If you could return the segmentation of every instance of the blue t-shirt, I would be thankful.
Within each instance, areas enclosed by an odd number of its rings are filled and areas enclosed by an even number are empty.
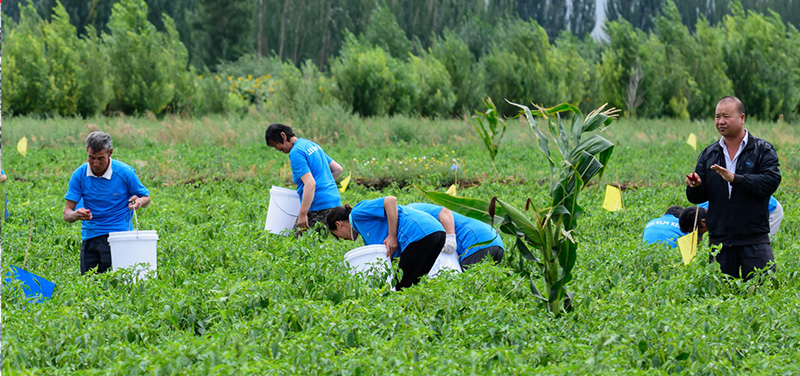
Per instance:
[[[460,258],[465,258],[480,250],[488,247],[497,246],[504,248],[502,241],[496,230],[489,225],[478,220],[453,212],[457,245],[456,251]],[[413,203],[406,206],[426,213],[437,219],[443,207],[436,205],[425,203]],[[475,244],[485,242],[491,240],[493,241],[488,244],[471,248]]]
[[[382,244],[388,235],[388,224],[384,206],[384,198],[360,201],[352,210],[350,214],[350,224],[363,238],[365,245]],[[398,205],[398,226],[397,233],[398,249],[392,257],[399,257],[405,248],[410,244],[438,231],[444,232],[443,228],[437,219],[425,213],[403,205]]]
[[[122,162],[111,159],[112,176],[110,180],[102,177],[87,176],[88,163],[85,163],[74,171],[71,177],[65,199],[78,203],[82,201],[82,206],[91,211],[92,219],[87,221],[82,221],[82,227],[81,234],[84,241],[95,237],[105,235],[111,232],[132,230],[131,220],[133,213],[128,207],[128,201],[131,196],[135,195],[140,197],[149,196],[149,191],[142,185],[133,168]]]
[[[323,150],[320,146],[309,140],[298,138],[290,151],[289,156],[292,169],[293,180],[297,187],[297,192],[302,202],[304,184],[301,178],[305,174],[310,172],[316,183],[315,194],[312,202],[309,211],[314,211],[328,209],[342,205],[337,185],[330,169],[329,164],[333,161]]]
[[[771,213],[776,209],[778,203],[774,196],[770,196],[768,207],[768,212]],[[708,210],[708,201],[702,203],[697,205],[699,207],[706,208],[704,209]]]
[[[678,238],[687,234],[680,231],[679,218],[671,214],[665,214],[664,216],[651,220],[647,223],[643,232],[643,241],[649,244],[660,242],[666,242],[672,247],[676,247]]]

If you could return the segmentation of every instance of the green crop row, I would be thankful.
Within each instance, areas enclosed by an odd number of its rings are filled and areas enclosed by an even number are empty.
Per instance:
[[[79,274],[80,226],[62,221],[67,177],[86,157],[81,141],[89,129],[74,120],[35,121],[17,117],[5,122],[3,166],[10,179],[1,186],[9,198],[9,219],[2,221],[2,273],[23,263],[32,218],[33,235],[25,269],[56,283],[54,298],[42,304],[27,304],[15,282],[2,284],[2,373],[10,375],[37,374],[231,374],[674,374],[800,374],[796,359],[800,334],[800,249],[795,240],[798,236],[797,128],[786,124],[748,122],[749,130],[774,142],[781,158],[784,181],[776,194],[786,211],[783,224],[773,243],[778,272],[762,286],[726,280],[715,266],[705,263],[709,248],[702,244],[697,260],[684,267],[677,249],[642,245],[641,232],[647,220],[657,217],[670,205],[687,205],[680,176],[693,168],[697,153],[684,143],[686,133],[695,132],[704,146],[718,137],[709,122],[619,121],[605,135],[618,145],[605,179],[583,191],[580,242],[571,290],[575,292],[574,311],[556,320],[531,296],[531,277],[542,291],[540,274],[510,246],[500,266],[483,264],[467,272],[426,281],[397,294],[378,280],[349,275],[342,255],[359,244],[312,235],[297,239],[269,235],[263,231],[271,185],[291,186],[285,156],[263,145],[264,119],[247,117],[227,123],[232,133],[196,134],[227,118],[195,119],[98,118],[87,121],[115,136],[115,157],[134,166],[151,192],[153,204],[139,213],[139,226],[158,231],[158,275],[137,284],[126,271],[86,277]],[[359,122],[322,147],[356,177],[392,181],[381,189],[355,181],[342,196],[346,203],[392,194],[403,204],[424,199],[409,183],[444,191],[445,180],[415,174],[432,165],[449,179],[451,161],[456,158],[463,181],[458,195],[488,199],[494,195],[521,207],[528,196],[541,207],[548,202],[544,162],[527,153],[530,133],[513,121],[500,147],[496,166],[470,131],[470,122],[427,122],[413,139],[389,143],[384,140],[395,125],[415,120],[394,118]],[[605,183],[622,183],[625,210],[613,213],[601,209]],[[26,158],[12,149],[23,135],[31,141]],[[416,171],[414,176],[397,176],[400,163]],[[453,129],[466,129],[461,140],[452,139]]]

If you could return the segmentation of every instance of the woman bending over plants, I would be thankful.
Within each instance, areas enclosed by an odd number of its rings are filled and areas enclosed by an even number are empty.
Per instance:
[[[397,199],[394,195],[381,198],[361,201],[352,208],[348,205],[333,208],[327,216],[327,225],[332,234],[338,238],[355,241],[360,235],[366,245],[382,244],[386,246],[387,257],[400,258],[399,267],[403,271],[402,277],[395,287],[398,291],[417,283],[421,277],[429,272],[444,245],[446,237],[444,229],[436,219],[425,213],[396,203]]]

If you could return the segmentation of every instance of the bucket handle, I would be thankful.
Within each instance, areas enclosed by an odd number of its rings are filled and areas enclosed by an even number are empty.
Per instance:
[[[130,209],[133,211],[134,223],[135,221],[136,238],[138,241],[139,237],[139,227],[138,222],[137,211],[134,207],[134,209]]]

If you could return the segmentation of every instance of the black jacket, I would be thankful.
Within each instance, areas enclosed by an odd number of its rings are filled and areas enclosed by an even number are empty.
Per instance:
[[[724,179],[710,168],[714,164],[726,167],[724,151],[717,141],[711,144],[700,154],[695,170],[702,180],[701,185],[696,188],[687,187],[686,194],[689,201],[696,204],[709,201],[706,223],[709,230],[710,245],[721,244],[731,246],[769,243],[769,218],[768,205],[770,196],[775,192],[781,181],[778,158],[775,148],[768,142],[748,133],[748,142],[738,158],[730,198],[728,198],[728,186]]]

